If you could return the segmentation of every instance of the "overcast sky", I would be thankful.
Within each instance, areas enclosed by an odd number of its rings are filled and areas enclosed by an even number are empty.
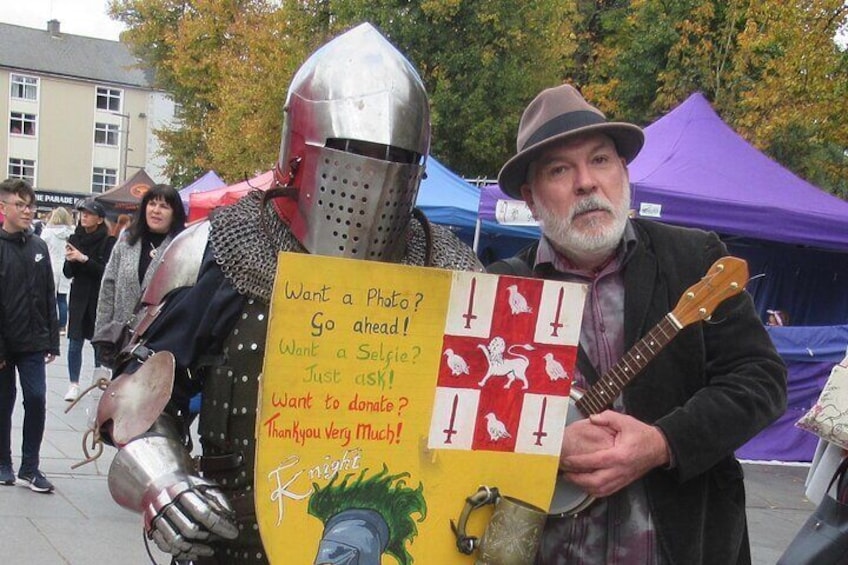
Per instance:
[[[106,13],[108,0],[0,0],[0,22],[40,29],[46,29],[48,19],[56,19],[60,21],[61,31],[72,34],[105,39],[117,40],[124,24],[111,20]]]

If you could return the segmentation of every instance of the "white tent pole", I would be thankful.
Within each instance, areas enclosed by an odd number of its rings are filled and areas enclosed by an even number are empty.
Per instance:
[[[475,229],[472,247],[472,250],[477,254],[481,229],[481,220],[478,215],[478,217],[475,223]]]

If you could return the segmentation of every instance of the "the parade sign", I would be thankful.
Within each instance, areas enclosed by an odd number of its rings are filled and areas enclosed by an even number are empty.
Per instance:
[[[458,553],[451,525],[469,497],[483,484],[539,508],[548,508],[553,491],[586,290],[581,284],[285,253],[280,254],[271,311],[257,422],[256,508],[263,544],[273,564],[329,563],[343,551],[354,551],[366,563],[401,564],[472,563],[475,558]]]

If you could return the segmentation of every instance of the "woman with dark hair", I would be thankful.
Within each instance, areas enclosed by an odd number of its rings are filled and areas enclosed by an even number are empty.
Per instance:
[[[69,298],[67,335],[68,339],[68,365],[70,385],[64,399],[72,402],[79,394],[79,380],[82,363],[84,341],[93,337],[101,278],[116,239],[109,235],[105,220],[106,212],[104,206],[94,198],[89,198],[78,204],[80,219],[74,233],[69,237],[66,247],[63,273],[72,280]],[[95,349],[94,362],[95,368],[100,365],[99,358]]]
[[[171,242],[174,237],[184,229],[186,217],[179,193],[168,184],[156,184],[144,196],[129,228],[124,230],[114,248],[110,259],[105,269],[101,283],[93,342],[108,338],[110,326],[117,324],[122,326],[128,322],[141,295],[154,270],[151,266],[157,264],[155,260]]]

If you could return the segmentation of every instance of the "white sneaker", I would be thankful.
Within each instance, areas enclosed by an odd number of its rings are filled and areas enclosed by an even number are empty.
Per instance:
[[[79,396],[80,388],[78,384],[71,384],[68,389],[64,397],[64,401],[73,402]]]

